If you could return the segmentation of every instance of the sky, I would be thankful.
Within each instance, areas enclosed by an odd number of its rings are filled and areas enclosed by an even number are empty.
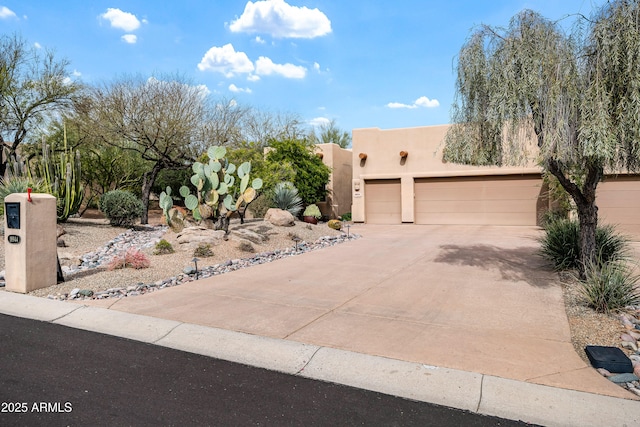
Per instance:
[[[70,78],[90,84],[103,84],[125,76],[161,76],[179,75],[196,85],[204,85],[214,98],[277,113],[296,115],[311,127],[333,120],[341,130],[376,127],[383,129],[448,124],[455,93],[455,67],[457,54],[473,28],[481,24],[506,26],[512,16],[524,9],[531,9],[552,20],[571,21],[567,16],[578,13],[589,16],[607,0],[311,0],[120,0],[0,0],[0,28],[3,35],[17,34],[35,47],[54,51],[56,56],[70,61]]]

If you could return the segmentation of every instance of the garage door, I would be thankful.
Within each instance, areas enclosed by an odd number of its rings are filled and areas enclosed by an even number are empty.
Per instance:
[[[539,175],[519,175],[514,176],[451,177],[415,179],[415,223],[420,224],[453,224],[486,225],[537,225],[537,206],[541,191],[542,181]]]
[[[400,224],[402,221],[401,206],[401,188],[400,179],[385,179],[383,180],[365,180],[365,222],[373,224]]]
[[[619,176],[614,178],[607,178],[599,184],[597,190],[596,203],[599,209],[598,212],[600,222],[604,224],[614,224],[621,231],[629,234],[635,238],[640,238],[640,176]]]

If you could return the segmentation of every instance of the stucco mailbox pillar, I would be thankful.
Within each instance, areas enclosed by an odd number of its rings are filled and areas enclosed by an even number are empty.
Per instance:
[[[57,269],[56,198],[48,194],[38,194],[14,193],[5,197],[5,271],[6,291],[25,293],[37,289],[57,284]]]

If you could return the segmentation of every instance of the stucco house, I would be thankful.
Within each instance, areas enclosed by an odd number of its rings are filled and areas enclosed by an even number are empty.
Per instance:
[[[450,125],[381,130],[377,128],[355,129],[352,135],[353,176],[352,181],[352,217],[354,221],[376,224],[399,224],[403,223],[426,224],[498,225],[539,225],[543,214],[549,209],[550,203],[541,175],[541,168],[533,164],[526,167],[481,167],[444,163],[442,159],[443,139]],[[616,224],[620,230],[636,238],[640,238],[640,175],[609,175],[598,185],[597,202],[601,222]]]

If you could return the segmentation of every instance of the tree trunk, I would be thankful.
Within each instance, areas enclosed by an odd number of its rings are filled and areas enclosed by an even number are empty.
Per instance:
[[[579,244],[581,260],[579,267],[579,273],[581,278],[584,278],[585,274],[585,269],[587,265],[595,260],[597,256],[596,240],[597,218],[597,206],[593,203],[583,203],[579,204],[576,202],[578,211],[579,225]]]
[[[215,226],[215,230],[221,230],[225,231],[225,236],[229,234],[229,229],[230,217],[225,213],[221,213],[216,222]]]
[[[155,163],[151,171],[145,173],[143,176],[142,194],[143,212],[141,218],[141,224],[145,225],[148,224],[148,216],[149,202],[151,190],[157,176],[162,167],[160,163]]]
[[[581,188],[569,179],[565,175],[557,161],[553,160],[547,160],[547,168],[559,181],[562,186],[572,198],[576,204],[578,212],[580,234],[579,237],[580,257],[579,272],[580,278],[585,278],[585,267],[596,259],[597,254],[596,239],[597,219],[596,190],[597,186],[603,175],[603,168],[599,165],[588,165],[587,172],[583,184]]]

